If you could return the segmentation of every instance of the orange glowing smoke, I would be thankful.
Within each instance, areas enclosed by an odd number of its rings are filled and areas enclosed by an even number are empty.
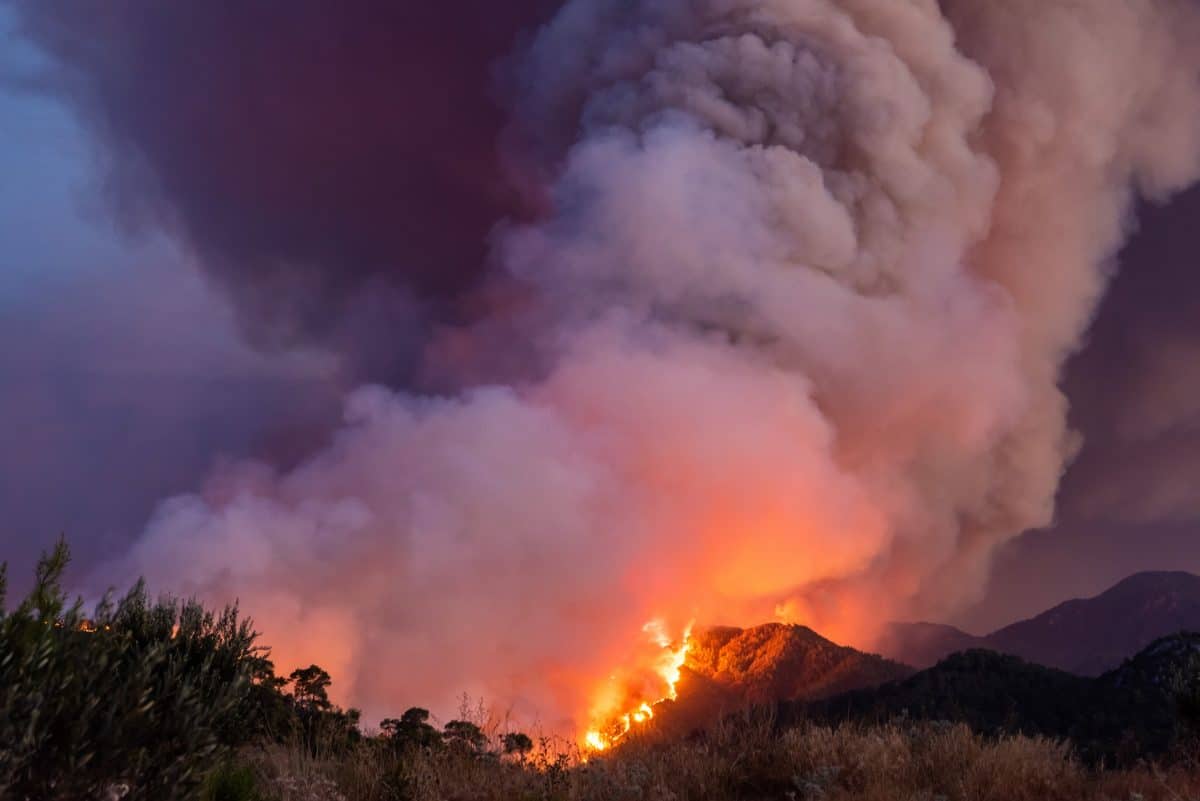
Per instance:
[[[690,645],[691,622],[686,626],[678,644],[669,636],[664,621],[656,619],[646,623],[642,630],[649,635],[654,651],[648,663],[621,674],[613,674],[598,693],[593,709],[591,725],[582,738],[587,751],[603,751],[613,746],[637,726],[644,724],[655,716],[654,706],[664,701],[676,699],[676,688]]]

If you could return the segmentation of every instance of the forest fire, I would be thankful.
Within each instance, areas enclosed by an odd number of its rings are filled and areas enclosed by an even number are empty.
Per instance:
[[[689,648],[692,622],[686,626],[678,643],[674,642],[667,632],[665,622],[657,619],[647,623],[642,630],[650,636],[650,642],[657,651],[647,668],[636,670],[633,674],[624,676],[614,674],[601,692],[599,701],[593,708],[592,725],[583,737],[586,750],[596,752],[609,749],[636,727],[644,724],[655,717],[654,707],[663,701],[675,699],[681,669],[686,660]]]
[[[168,147],[159,121],[190,118],[158,109],[162,97],[220,96],[215,90],[163,92],[157,72],[144,88],[137,52],[96,59],[47,21],[47,37],[80,65],[54,84],[93,90],[84,113],[130,135],[119,151],[167,158],[134,161],[128,185],[155,166],[154,190],[196,183],[154,218],[204,241],[182,243],[221,293],[244,299],[255,341],[299,360],[262,374],[272,399],[294,378],[323,387],[303,404],[303,436],[216,462],[208,481],[158,504],[137,541],[97,569],[96,586],[146,577],[152,586],[250,610],[278,665],[320,664],[338,679],[337,700],[377,720],[419,702],[445,717],[465,690],[598,751],[691,710],[671,700],[685,658],[693,669],[707,656],[707,630],[679,638],[687,619],[746,627],[776,618],[864,648],[887,620],[951,619],[979,602],[998,548],[1054,522],[1059,479],[1078,447],[1059,370],[1078,349],[1112,273],[1140,191],[1159,201],[1200,177],[1200,14],[1178,0],[1107,2],[945,0],[723,0],[716,2],[566,0],[504,66],[503,136],[472,153],[500,153],[494,191],[530,207],[503,221],[439,219],[459,253],[465,230],[491,231],[461,254],[480,271],[470,282],[407,281],[413,246],[391,203],[367,220],[362,204],[395,194],[396,179],[365,193],[352,168],[345,199],[275,185],[268,194],[300,205],[264,210],[262,186],[235,180],[272,139],[295,130],[322,155],[329,138],[281,117],[276,126],[242,119],[243,100],[212,125],[246,134],[236,159],[218,148],[198,170],[190,146]],[[399,129],[440,107],[438,86],[398,112]],[[101,107],[143,87],[158,116]],[[135,12],[113,15],[133,32],[108,38],[155,44]],[[455,186],[473,187],[473,160],[447,156]],[[363,74],[389,86],[390,44]],[[192,41],[188,15],[151,16]],[[395,106],[389,101],[349,105],[355,120]],[[325,398],[353,385],[339,422]],[[209,175],[231,176],[230,195],[215,200]],[[279,164],[269,171],[309,188],[305,174]],[[163,75],[208,80],[187,62]],[[792,636],[761,633],[786,658]],[[282,316],[260,330],[275,299]],[[411,157],[394,166],[407,186]],[[436,134],[417,146],[442,154]]]

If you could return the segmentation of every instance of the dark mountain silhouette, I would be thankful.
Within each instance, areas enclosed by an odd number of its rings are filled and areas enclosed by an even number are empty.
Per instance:
[[[950,626],[926,623],[892,624],[878,644],[878,650],[889,657],[919,667],[927,667],[950,654],[970,648],[984,648],[1021,657],[1028,661],[1086,676],[1096,676],[1114,668],[1158,638],[1186,630],[1200,631],[1200,577],[1186,572],[1148,572],[1132,575],[1096,597],[1068,601],[1025,621],[1018,622],[983,637],[977,637]]]
[[[991,734],[1012,730],[1031,735],[1054,735],[1069,729],[1079,710],[1088,700],[1093,680],[1050,668],[1028,663],[1017,657],[984,650],[971,650],[954,654],[932,667],[901,681],[888,683],[876,688],[858,690],[816,703],[785,707],[802,715],[835,722],[850,720],[866,723],[885,723],[901,718],[966,722],[975,730]]]
[[[1182,633],[1158,640],[1114,670],[1093,679],[1033,664],[1013,656],[979,649],[958,653],[905,679],[812,702],[780,704],[779,721],[785,725],[804,718],[834,724],[847,722],[872,723],[905,720],[964,722],[984,734],[1019,733],[1071,740],[1084,760],[1127,763],[1148,756],[1164,754],[1195,734],[1200,693],[1200,634]]]

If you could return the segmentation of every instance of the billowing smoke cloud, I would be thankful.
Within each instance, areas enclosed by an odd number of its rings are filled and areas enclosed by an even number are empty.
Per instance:
[[[423,342],[439,324],[471,318],[477,305],[464,302],[485,284],[487,232],[499,216],[519,213],[524,205],[504,176],[495,141],[504,122],[491,70],[523,29],[531,28],[553,8],[555,0],[513,0],[500,7],[486,0],[433,3],[358,2],[352,7],[313,0],[186,4],[123,0],[85,8],[59,0],[12,0],[27,33],[54,58],[55,68],[41,80],[69,100],[107,145],[109,190],[124,222],[135,229],[168,225],[196,249],[208,274],[235,301],[243,331],[260,347],[319,345],[340,353],[353,380],[410,380]]]
[[[522,175],[541,177],[550,211],[536,223],[513,222],[496,234],[495,260],[537,293],[524,327],[551,361],[543,377],[433,399],[368,386],[350,397],[347,424],[330,447],[288,474],[243,464],[216,475],[204,492],[164,502],[127,566],[170,588],[215,599],[242,598],[286,664],[316,659],[339,677],[345,697],[376,711],[422,702],[446,711],[461,691],[489,697],[559,729],[579,724],[597,680],[622,660],[645,620],[755,623],[779,614],[852,642],[869,641],[874,623],[902,614],[940,614],[973,599],[996,547],[1025,529],[1050,523],[1058,478],[1074,447],[1057,378],[1102,294],[1136,191],[1158,198],[1187,185],[1200,170],[1200,19],[1189,4],[1162,0],[959,2],[865,0],[570,0],[525,52],[509,142]]]

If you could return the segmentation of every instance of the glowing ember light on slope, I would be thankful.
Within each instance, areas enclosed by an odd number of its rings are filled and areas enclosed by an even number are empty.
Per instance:
[[[677,696],[676,688],[690,645],[691,622],[686,626],[678,643],[674,642],[667,632],[665,622],[656,619],[649,622],[642,629],[650,635],[652,645],[659,650],[647,668],[636,668],[626,676],[613,675],[600,693],[600,699],[593,709],[592,724],[583,738],[585,748],[590,751],[604,751],[616,744],[636,726],[644,724],[655,717],[654,706],[666,700],[674,700]],[[660,694],[656,696],[648,695],[647,678]],[[643,687],[636,686],[640,680]]]

